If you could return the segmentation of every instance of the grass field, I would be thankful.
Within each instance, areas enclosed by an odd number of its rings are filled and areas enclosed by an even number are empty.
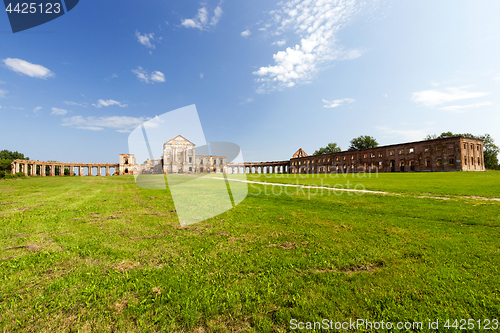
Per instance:
[[[250,184],[248,197],[233,209],[208,220],[184,227],[180,227],[169,190],[144,189],[136,186],[132,176],[97,177],[49,177],[0,181],[0,330],[7,332],[23,331],[138,332],[290,332],[290,319],[311,323],[326,318],[335,321],[363,319],[388,322],[422,322],[426,328],[429,321],[439,319],[441,329],[446,319],[500,320],[500,201],[477,198],[500,198],[500,172],[381,174],[373,178],[314,176],[248,175],[249,179],[261,182],[330,186],[360,184],[367,190],[387,191],[392,194],[359,194],[330,191],[322,192],[290,187],[286,194],[281,186]],[[232,178],[243,178],[239,175],[228,175]]]

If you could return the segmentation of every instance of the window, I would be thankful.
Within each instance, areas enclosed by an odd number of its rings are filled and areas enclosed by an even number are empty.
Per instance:
[[[430,151],[430,147],[428,146],[426,146],[424,150],[425,152],[429,152]]]
[[[455,145],[451,144],[449,145],[448,146],[449,151],[450,150],[454,150],[454,146]]]
[[[426,167],[431,167],[431,160],[430,159],[426,159]]]
[[[204,168],[202,167],[200,167],[200,172],[203,172],[204,170]]]
[[[339,157],[336,157],[336,161],[338,162],[339,161]]]
[[[389,152],[390,156],[393,156],[394,154],[394,150],[392,150]]]
[[[216,165],[216,160],[213,160],[213,165]]]
[[[470,146],[471,151],[472,149],[473,151],[473,147],[474,147],[472,143]]]
[[[399,149],[399,155],[403,154],[404,153],[404,149]]]
[[[170,154],[170,149],[167,149],[167,154]]]
[[[200,160],[200,164],[203,165],[203,160]]]
[[[455,163],[455,161],[453,157],[452,156],[449,160],[449,165],[454,165]]]
[[[192,167],[189,167],[189,171],[191,172],[192,171]]]
[[[381,161],[378,162],[379,168],[382,168],[383,166],[383,162]]]
[[[189,163],[192,163],[192,157],[189,157]]]
[[[414,149],[415,150],[413,147],[409,149],[409,153],[414,153]]]
[[[343,158],[344,162],[346,159],[345,155]]]
[[[375,153],[371,153],[371,158],[375,158]]]
[[[189,153],[191,154],[192,153],[192,149],[189,149]]]
[[[467,148],[467,144],[465,142],[464,144],[464,150],[468,149]]]
[[[464,165],[467,165],[467,156],[464,160]]]
[[[367,158],[367,154],[365,154],[364,153],[363,158]]]
[[[352,155],[351,158],[351,160],[354,160],[354,155]]]
[[[220,159],[220,163],[222,166],[223,163],[223,159]]]
[[[439,159],[437,161],[437,166],[442,166],[442,161],[443,160]]]
[[[479,144],[477,147],[477,151],[479,151],[480,147]]]
[[[481,165],[481,162],[479,156],[478,159],[478,163],[476,164]]]
[[[178,149],[178,152],[182,152],[182,149]]]
[[[436,150],[438,150],[438,151],[442,149],[441,145],[437,145]]]
[[[383,157],[383,153],[381,152],[379,152],[378,155],[379,157]]]
[[[371,167],[374,168],[375,167],[375,163],[373,162],[371,162]]]

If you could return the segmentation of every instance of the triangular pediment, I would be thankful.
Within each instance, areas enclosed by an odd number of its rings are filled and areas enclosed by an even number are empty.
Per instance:
[[[165,145],[170,144],[189,144],[193,145],[195,144],[185,138],[181,135],[177,135],[176,137],[172,139],[167,141],[165,144]]]
[[[293,155],[293,158],[307,157],[308,155],[302,148],[298,148],[300,149]]]

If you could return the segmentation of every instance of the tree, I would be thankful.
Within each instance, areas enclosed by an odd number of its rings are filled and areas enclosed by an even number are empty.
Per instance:
[[[493,139],[490,134],[486,134],[477,136],[469,133],[457,134],[450,132],[444,132],[439,135],[428,135],[423,139],[428,140],[439,139],[455,137],[459,136],[476,138],[483,140],[484,164],[486,169],[491,169],[496,170],[500,169],[498,157],[500,151],[499,147],[495,144]]]
[[[10,160],[21,159],[29,160],[29,157],[25,157],[24,154],[20,153],[16,151],[14,152],[7,150],[4,150],[0,151],[0,159],[6,159]]]
[[[379,145],[375,138],[374,138],[370,136],[365,136],[363,135],[358,137],[351,140],[350,143],[348,150],[359,150],[373,148],[377,147]]]
[[[330,143],[325,147],[320,148],[313,153],[313,155],[318,155],[334,153],[341,152],[341,148],[335,143]]]

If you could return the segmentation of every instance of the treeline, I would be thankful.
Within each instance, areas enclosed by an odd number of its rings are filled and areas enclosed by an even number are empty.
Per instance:
[[[486,134],[477,136],[469,133],[460,134],[449,132],[444,132],[439,135],[435,134],[426,136],[423,140],[430,140],[448,138],[462,136],[475,138],[483,140],[484,158],[484,164],[486,169],[495,170],[500,170],[498,155],[500,151],[499,147],[495,145],[494,141],[490,134]],[[370,136],[359,136],[359,137],[352,139],[348,148],[349,151],[366,149],[378,147],[379,145],[376,139]],[[335,143],[330,143],[325,147],[320,148],[313,153],[313,155],[319,155],[340,152],[343,150]]]
[[[12,161],[16,159],[20,159],[29,160],[29,157],[25,157],[24,154],[20,153],[16,151],[14,152],[7,150],[4,150],[0,151],[0,178],[11,178],[11,165]],[[15,177],[24,176],[24,174],[20,173],[18,174],[14,176],[17,176]]]

